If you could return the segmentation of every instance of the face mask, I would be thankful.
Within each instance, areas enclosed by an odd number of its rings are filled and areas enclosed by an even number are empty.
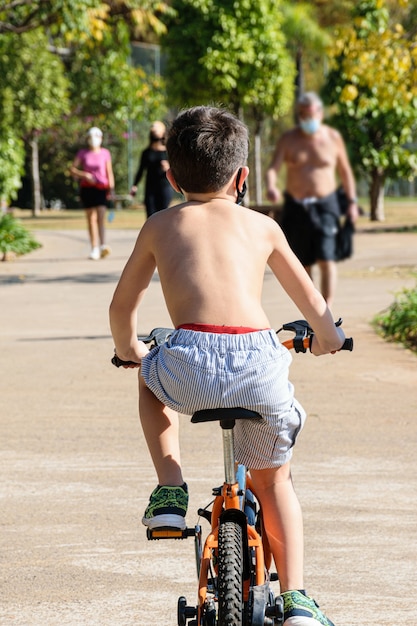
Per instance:
[[[101,137],[94,135],[89,138],[89,143],[92,148],[98,148],[101,146],[102,142],[102,141]]]
[[[245,196],[247,190],[246,181],[243,182],[242,189],[240,192],[239,188],[239,184],[242,171],[242,168],[240,168],[236,179],[236,189],[237,195],[236,204],[241,205]]]
[[[162,138],[159,134],[152,132],[150,132],[150,141],[153,142],[159,142],[165,143],[165,137],[162,136]]]
[[[303,120],[302,118],[299,122],[299,124],[301,128],[305,133],[310,135],[316,133],[318,130],[320,126],[320,120],[313,118]]]

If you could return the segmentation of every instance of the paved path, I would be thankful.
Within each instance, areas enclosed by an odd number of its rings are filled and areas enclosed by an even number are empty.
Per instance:
[[[107,309],[115,284],[136,237],[134,231],[111,231],[112,257],[96,263],[88,261],[84,231],[44,231],[36,234],[45,247],[14,262],[0,264],[1,408],[0,436],[1,490],[1,583],[0,624],[6,626],[176,626],[176,598],[184,593],[190,603],[195,601],[195,576],[192,542],[146,542],[140,518],[155,479],[137,419],[135,373],[115,370],[109,363],[113,348],[107,321]],[[417,234],[357,234],[355,258],[340,265],[340,280],[334,314],[344,316],[346,331],[355,337],[355,352],[317,359],[307,355],[296,355],[291,371],[297,394],[310,416],[298,443],[293,465],[296,487],[304,509],[306,537],[306,586],[338,626],[390,626],[416,623],[417,547],[416,503],[417,499],[417,357],[397,346],[385,343],[373,333],[368,323],[374,314],[390,304],[396,290],[416,283],[405,270],[416,265]],[[193,511],[209,501],[210,488],[221,481],[220,437],[210,426],[191,426],[185,417],[182,430],[183,465],[191,493],[189,524],[197,522]],[[300,316],[269,274],[265,276],[264,304],[275,327]],[[154,326],[170,324],[156,276],[141,311],[139,327],[144,333]]]

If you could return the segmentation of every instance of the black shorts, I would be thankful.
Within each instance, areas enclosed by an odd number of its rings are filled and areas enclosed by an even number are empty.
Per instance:
[[[106,206],[108,190],[94,187],[80,187],[80,197],[83,208],[87,209],[90,208],[102,206]]]
[[[336,192],[316,201],[305,203],[297,201],[285,191],[284,198],[283,215],[281,225],[291,248],[304,266],[311,266],[319,260],[333,261],[337,259],[336,249],[337,245],[337,235],[339,227],[340,210]]]

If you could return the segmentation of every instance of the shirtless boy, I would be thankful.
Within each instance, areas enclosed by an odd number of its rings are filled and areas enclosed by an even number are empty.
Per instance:
[[[323,106],[319,97],[313,92],[307,92],[298,100],[296,109],[299,122],[298,126],[284,133],[277,143],[274,155],[266,176],[268,199],[276,203],[282,202],[283,197],[276,185],[277,175],[283,165],[287,166],[283,210],[282,227],[293,250],[311,276],[311,266],[317,262],[321,276],[321,291],[329,306],[332,306],[335,292],[337,275],[336,262],[336,235],[338,228],[339,209],[336,192],[337,185],[336,172],[349,199],[348,215],[353,222],[357,219],[358,215],[355,181],[342,137],[338,131],[322,123],[323,115]]]
[[[235,428],[236,461],[248,466],[263,509],[266,530],[278,572],[285,605],[285,626],[333,626],[303,590],[303,534],[301,509],[292,484],[290,466],[292,447],[305,419],[304,411],[294,398],[292,384],[287,380],[291,354],[280,344],[260,304],[265,268],[267,264],[316,333],[311,350],[316,356],[340,349],[344,341],[344,332],[337,328],[325,301],[290,248],[279,226],[270,218],[236,204],[241,197],[247,175],[248,132],[246,126],[224,109],[200,106],[182,112],[174,121],[166,137],[170,168],[167,175],[174,189],[183,193],[187,201],[150,217],[141,229],[134,250],[123,271],[110,307],[110,321],[117,356],[124,361],[133,361],[139,368],[139,412],[144,433],[158,477],[158,485],[152,494],[142,521],[147,527],[170,526],[184,528],[188,496],[181,469],[178,435],[178,413],[191,414],[198,409],[241,406],[259,412],[264,421],[239,420]],[[156,268],[175,331],[166,345],[150,350],[137,339],[137,311]]]

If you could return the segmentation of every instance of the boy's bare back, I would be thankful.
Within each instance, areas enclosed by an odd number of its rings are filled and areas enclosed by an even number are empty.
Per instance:
[[[191,202],[172,207],[155,215],[146,222],[141,232],[126,271],[132,276],[129,283],[134,290],[140,292],[148,286],[153,270],[157,267],[168,310],[175,326],[187,323],[197,323],[264,328],[269,327],[268,319],[260,304],[265,269],[268,262],[279,279],[285,282],[290,279],[292,256],[281,230],[272,219],[223,199],[206,202]],[[294,288],[297,281],[294,274]]]

